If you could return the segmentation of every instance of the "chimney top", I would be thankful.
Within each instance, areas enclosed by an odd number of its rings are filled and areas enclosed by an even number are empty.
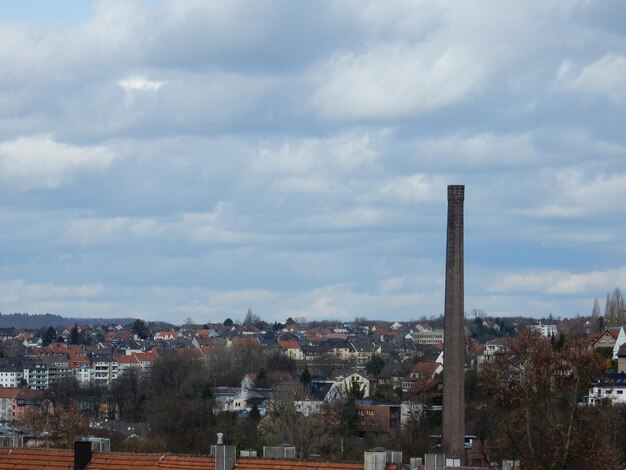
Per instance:
[[[463,201],[464,199],[464,190],[465,186],[463,185],[449,185],[448,188],[448,200],[454,200]]]

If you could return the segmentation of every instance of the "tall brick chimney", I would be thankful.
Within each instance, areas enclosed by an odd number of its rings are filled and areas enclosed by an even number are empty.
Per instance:
[[[464,464],[465,417],[464,400],[464,351],[465,347],[464,324],[464,185],[449,185],[448,190],[448,204],[445,301],[444,322],[444,375],[442,431],[443,447],[446,457],[461,459]]]

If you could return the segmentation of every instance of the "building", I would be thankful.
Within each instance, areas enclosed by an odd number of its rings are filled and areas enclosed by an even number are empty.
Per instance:
[[[529,325],[528,327],[531,331],[535,331],[545,337],[553,337],[557,335],[558,331],[556,325],[552,324],[542,324],[542,322],[537,323],[539,324],[533,325]]]
[[[48,388],[48,371],[46,363],[42,360],[23,361],[23,377],[26,383],[29,388],[43,390]]]
[[[416,343],[421,344],[435,344],[444,343],[445,337],[444,330],[440,329],[428,331],[416,331],[413,336]]]
[[[118,363],[113,358],[113,354],[92,354],[91,359],[93,366],[93,371],[94,373],[93,378],[94,384],[101,386],[109,386],[118,376]]]
[[[594,383],[592,387],[589,391],[587,403],[593,405],[603,400],[608,400],[615,404],[626,404],[626,374],[617,373],[619,374],[605,374],[601,379]]]
[[[17,419],[21,417],[28,411],[38,410],[44,398],[44,392],[37,390],[18,388],[0,388],[0,421],[9,421]]]
[[[401,423],[401,405],[391,404],[378,404],[368,400],[357,400],[355,403],[358,417],[356,428],[357,432],[361,434],[370,433],[392,433],[400,431]]]
[[[23,381],[24,375],[24,370],[21,361],[9,360],[3,360],[0,364],[0,387],[17,387],[21,385]]]

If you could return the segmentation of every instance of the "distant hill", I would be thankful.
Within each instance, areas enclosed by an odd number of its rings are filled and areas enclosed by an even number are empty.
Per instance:
[[[80,324],[95,325],[121,324],[123,325],[135,322],[133,318],[72,318],[48,313],[44,314],[36,314],[20,313],[4,314],[0,313],[0,328],[8,328],[12,327],[28,329],[38,329],[50,326],[59,326],[68,327],[72,326],[76,323]]]

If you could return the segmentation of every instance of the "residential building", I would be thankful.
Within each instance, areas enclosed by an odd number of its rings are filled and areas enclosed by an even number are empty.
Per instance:
[[[593,350],[604,349],[609,349],[613,351],[618,337],[622,328],[620,327],[612,327],[605,330],[592,344]]]
[[[433,344],[444,343],[444,329],[438,329],[436,330],[416,331],[413,336],[416,343],[419,344]]]
[[[35,360],[29,360],[23,361],[23,376],[27,386],[32,389],[44,390],[48,388],[49,381],[48,380],[48,369],[46,363],[40,359]]]
[[[0,387],[16,387],[20,386],[23,380],[24,374],[23,366],[20,360],[10,360],[7,359],[0,361]]]
[[[593,405],[602,400],[608,400],[615,404],[626,404],[626,374],[606,374],[599,380],[595,382],[589,392],[587,402]]]
[[[0,421],[9,421],[20,418],[28,411],[37,410],[45,397],[43,391],[20,388],[0,388]]]
[[[545,337],[552,337],[556,336],[558,332],[556,324],[543,324],[542,322],[538,322],[538,324],[534,325],[529,325],[528,327],[531,331],[535,331],[539,333]]]
[[[303,354],[299,343],[295,340],[291,339],[292,340],[278,340],[278,346],[282,353],[291,359],[296,360],[301,360],[305,358]]]
[[[91,354],[91,360],[93,367],[94,376],[93,378],[94,384],[102,386],[109,386],[117,379],[118,373],[118,363],[113,358],[112,354],[102,353],[104,354]]]
[[[401,424],[401,405],[389,404],[378,404],[369,400],[357,400],[355,403],[358,416],[356,427],[358,433],[390,433],[399,431]]]

